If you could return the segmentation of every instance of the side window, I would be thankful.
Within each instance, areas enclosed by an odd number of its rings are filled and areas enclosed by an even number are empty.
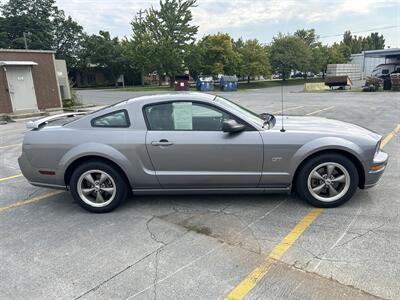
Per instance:
[[[91,125],[94,127],[102,127],[121,128],[128,127],[130,126],[130,122],[128,114],[126,110],[120,110],[118,111],[112,112],[95,118],[91,120]]]
[[[389,74],[389,70],[387,69],[383,69],[382,72],[383,75],[388,74]]]
[[[159,104],[145,107],[145,113],[150,131],[151,130],[180,130],[203,131],[221,131],[223,122],[229,119],[237,119],[229,114],[215,107],[209,105],[189,102],[175,102],[171,103]]]

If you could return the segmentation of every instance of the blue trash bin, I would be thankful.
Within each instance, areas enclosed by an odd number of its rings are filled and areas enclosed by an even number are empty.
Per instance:
[[[220,79],[220,89],[223,91],[237,91],[237,85],[238,79],[236,76],[222,75]]]
[[[201,76],[197,79],[196,83],[196,87],[198,91],[210,91],[214,90],[214,86],[213,79],[211,76]]]

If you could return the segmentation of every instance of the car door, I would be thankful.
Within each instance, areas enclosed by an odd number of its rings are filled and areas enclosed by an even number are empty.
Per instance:
[[[224,120],[238,118],[212,105],[188,101],[176,101],[174,102],[152,104],[145,107],[144,112],[148,129],[146,136],[146,146],[158,179],[163,188],[186,188],[195,189],[210,188],[257,187],[261,177],[263,158],[263,143],[259,132],[249,125],[246,130],[238,133],[226,133],[222,131],[222,124]]]

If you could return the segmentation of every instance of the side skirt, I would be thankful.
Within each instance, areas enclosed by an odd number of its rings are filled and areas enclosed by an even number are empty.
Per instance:
[[[276,193],[290,193],[291,189],[291,186],[284,187],[280,187],[258,188],[223,188],[201,189],[132,189],[132,193],[139,195],[153,195],[166,194],[170,195],[187,194],[238,194],[236,193],[245,194],[253,194]]]

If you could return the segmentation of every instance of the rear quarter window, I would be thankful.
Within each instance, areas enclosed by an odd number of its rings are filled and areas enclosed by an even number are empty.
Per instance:
[[[90,124],[94,127],[100,127],[121,128],[125,128],[130,126],[130,122],[128,114],[126,110],[118,110],[120,111],[116,111],[102,115],[92,119]]]

